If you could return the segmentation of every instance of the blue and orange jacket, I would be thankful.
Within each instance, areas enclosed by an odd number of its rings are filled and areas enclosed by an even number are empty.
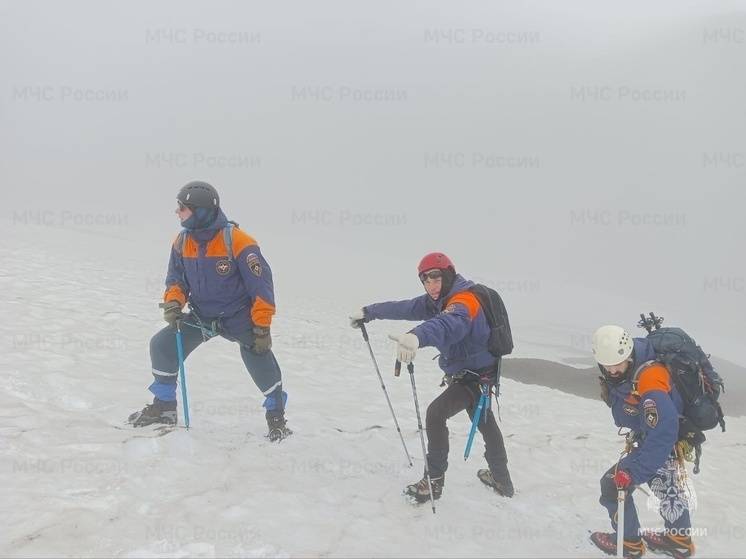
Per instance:
[[[232,228],[232,259],[228,255],[223,230],[229,222],[220,209],[216,220],[208,228],[181,232],[172,245],[163,301],[177,300],[183,305],[189,302],[199,316],[204,319],[227,318],[232,317],[244,312],[254,326],[270,327],[275,308],[272,273],[255,240],[237,227]],[[186,236],[182,252],[182,234]]]
[[[621,461],[620,468],[628,470],[636,486],[648,482],[665,463],[673,451],[678,439],[679,427],[679,419],[683,411],[683,401],[678,391],[672,383],[668,369],[661,363],[655,361],[655,354],[649,341],[643,338],[634,338],[634,362],[628,379],[618,384],[608,383],[612,415],[617,426],[628,428],[638,434],[639,447],[635,449]],[[638,369],[636,392],[630,379]]]
[[[446,296],[442,296],[435,302],[427,293],[410,300],[387,302],[369,305],[364,308],[366,319],[379,319],[425,321],[410,331],[418,337],[420,347],[431,346],[435,347],[440,351],[439,366],[449,376],[466,369],[475,371],[494,365],[497,359],[487,350],[490,329],[476,295],[467,290],[475,284],[456,274],[453,287]]]

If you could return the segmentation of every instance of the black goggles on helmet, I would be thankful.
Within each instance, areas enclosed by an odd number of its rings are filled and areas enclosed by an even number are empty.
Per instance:
[[[183,203],[182,201],[177,199],[178,207],[180,211],[182,211],[186,209],[190,209],[190,210],[194,209],[192,207],[188,205]]]
[[[438,269],[427,271],[420,274],[419,275],[420,280],[423,284],[427,279],[435,280],[439,279],[443,277],[443,270]]]

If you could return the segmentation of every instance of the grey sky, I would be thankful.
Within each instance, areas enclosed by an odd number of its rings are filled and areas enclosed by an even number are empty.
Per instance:
[[[208,180],[220,189],[227,214],[259,239],[277,275],[278,296],[337,298],[343,306],[418,293],[413,268],[424,251],[446,250],[465,274],[504,285],[505,295],[527,325],[543,320],[561,324],[575,309],[593,322],[634,322],[639,302],[648,302],[734,360],[745,331],[746,292],[744,182],[746,176],[745,99],[746,12],[740,2],[468,2],[291,2],[179,3],[15,2],[0,2],[0,60],[3,92],[0,103],[0,166],[4,187],[3,217],[16,222],[31,214],[120,216],[119,222],[82,227],[131,240],[118,250],[141,254],[145,267],[159,266],[178,227],[172,213],[176,189],[192,178]],[[591,303],[586,292],[634,302],[628,309]]]

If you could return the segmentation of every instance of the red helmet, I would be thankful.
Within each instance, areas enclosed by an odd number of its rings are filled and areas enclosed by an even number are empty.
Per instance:
[[[423,272],[434,269],[439,269],[444,270],[449,269],[455,273],[455,267],[449,257],[442,253],[435,252],[427,254],[423,257],[418,266],[418,274],[422,274]]]

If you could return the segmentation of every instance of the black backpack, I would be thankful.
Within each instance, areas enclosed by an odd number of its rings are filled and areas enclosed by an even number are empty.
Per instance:
[[[713,367],[708,356],[684,330],[674,327],[660,327],[663,319],[650,313],[651,318],[646,318],[643,314],[639,325],[648,331],[647,339],[651,342],[657,359],[667,367],[673,382],[683,399],[685,419],[689,421],[693,427],[701,431],[711,430],[718,425],[725,431],[725,423],[722,409],[718,401],[720,393],[724,388],[723,380]]]
[[[511,329],[506,308],[500,296],[495,290],[481,284],[477,284],[469,289],[477,298],[484,313],[488,324],[490,328],[490,336],[488,342],[488,349],[491,354],[498,358],[511,353],[514,347]]]

